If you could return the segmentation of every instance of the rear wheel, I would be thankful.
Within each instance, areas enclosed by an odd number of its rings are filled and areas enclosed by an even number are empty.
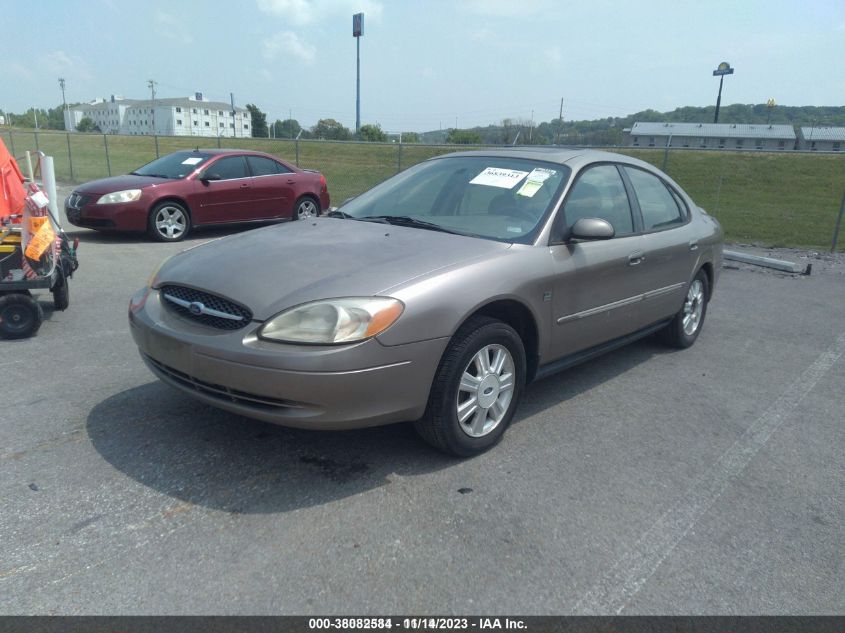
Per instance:
[[[679,348],[688,348],[695,342],[701,330],[706,314],[709,296],[709,285],[708,278],[704,270],[699,270],[689,287],[682,309],[678,312],[670,323],[660,333],[662,341],[667,345]]]
[[[8,294],[0,298],[0,336],[7,339],[19,339],[29,337],[35,334],[41,326],[43,319],[43,311],[40,305],[32,297],[22,294]]]
[[[51,290],[54,302],[54,308],[61,311],[66,310],[69,306],[69,289],[68,280],[64,272],[60,269],[57,275],[56,283]]]
[[[445,452],[464,457],[482,453],[498,443],[511,421],[521,395],[525,380],[526,364],[524,348],[520,337],[509,325],[489,317],[474,317],[461,327],[453,338],[442,359],[435,378],[424,418],[415,423],[416,430],[428,443]]]
[[[312,198],[308,197],[304,197],[299,199],[294,209],[292,220],[302,220],[318,216],[320,212],[319,204]]]
[[[150,213],[148,223],[148,232],[153,239],[166,242],[175,242],[184,239],[189,233],[191,229],[191,223],[190,214],[184,206],[175,202],[168,201],[156,205]]]

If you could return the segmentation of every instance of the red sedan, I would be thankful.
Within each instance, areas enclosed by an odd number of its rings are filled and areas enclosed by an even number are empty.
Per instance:
[[[146,231],[155,239],[162,241],[179,241],[186,237],[194,226],[287,219],[296,220],[318,215],[329,207],[330,200],[325,177],[319,172],[301,169],[266,153],[238,150],[184,150],[161,157],[126,175],[92,181],[76,188],[65,202],[66,215],[71,224],[92,229],[122,231]]]

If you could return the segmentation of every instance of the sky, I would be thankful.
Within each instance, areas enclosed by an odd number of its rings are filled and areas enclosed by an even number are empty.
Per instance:
[[[715,105],[719,81],[711,72],[724,60],[737,70],[724,81],[722,103],[764,103],[771,97],[780,105],[845,105],[845,3],[841,0],[671,0],[226,0],[146,0],[142,3],[119,0],[40,0],[36,2],[4,2],[0,15],[5,51],[0,57],[0,109],[18,113],[32,107],[48,108],[62,103],[58,77],[66,79],[67,102],[84,102],[114,94],[137,99],[149,98],[148,80],[155,79],[159,98],[184,97],[199,91],[212,100],[257,105],[272,120],[294,117],[306,128],[323,118],[333,118],[354,130],[356,90],[356,42],[352,35],[352,13],[365,13],[365,31],[361,41],[361,123],[379,123],[386,132],[423,131],[499,123],[504,118],[545,121],[557,118],[562,98],[564,120],[619,117],[649,108],[667,112],[677,107]]]

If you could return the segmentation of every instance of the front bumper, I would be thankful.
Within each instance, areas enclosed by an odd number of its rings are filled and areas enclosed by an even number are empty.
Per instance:
[[[103,230],[132,231],[145,231],[147,226],[147,203],[140,200],[133,202],[116,204],[100,205],[95,202],[89,202],[77,207],[70,204],[69,197],[65,202],[65,213],[69,222],[75,226]]]
[[[258,339],[256,333],[261,324],[255,322],[237,332],[224,331],[196,324],[175,314],[161,304],[159,292],[152,290],[144,300],[144,290],[133,298],[129,315],[132,335],[148,367],[161,380],[206,403],[237,414],[285,426],[329,430],[350,429],[418,419],[424,414],[434,374],[449,339],[445,338],[386,347],[375,339],[344,346],[307,346],[279,344]]]

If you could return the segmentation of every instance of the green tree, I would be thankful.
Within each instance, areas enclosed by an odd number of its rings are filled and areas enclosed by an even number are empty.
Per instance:
[[[379,123],[374,124],[366,124],[361,127],[358,134],[360,140],[371,142],[387,142],[387,134],[383,132],[383,131]]]
[[[320,119],[311,129],[314,138],[329,140],[351,140],[351,135],[350,130],[334,119]]]
[[[451,129],[447,137],[446,142],[450,144],[465,144],[469,145],[474,144],[481,144],[482,138],[479,133],[471,130],[467,130]]]
[[[59,105],[48,110],[47,113],[48,125],[50,129],[59,130],[65,130],[64,111],[64,105]]]
[[[269,132],[266,119],[266,115],[254,104],[247,104],[246,109],[251,113],[252,131],[252,137],[267,137]]]
[[[76,126],[76,131],[81,132],[99,132],[101,131],[98,125],[95,124],[91,118],[86,116],[79,121]]]
[[[302,129],[298,121],[294,119],[287,119],[283,121],[277,120],[274,124],[274,133],[276,138],[296,138]]]
[[[402,132],[401,137],[402,143],[420,143],[420,135],[416,132]]]

